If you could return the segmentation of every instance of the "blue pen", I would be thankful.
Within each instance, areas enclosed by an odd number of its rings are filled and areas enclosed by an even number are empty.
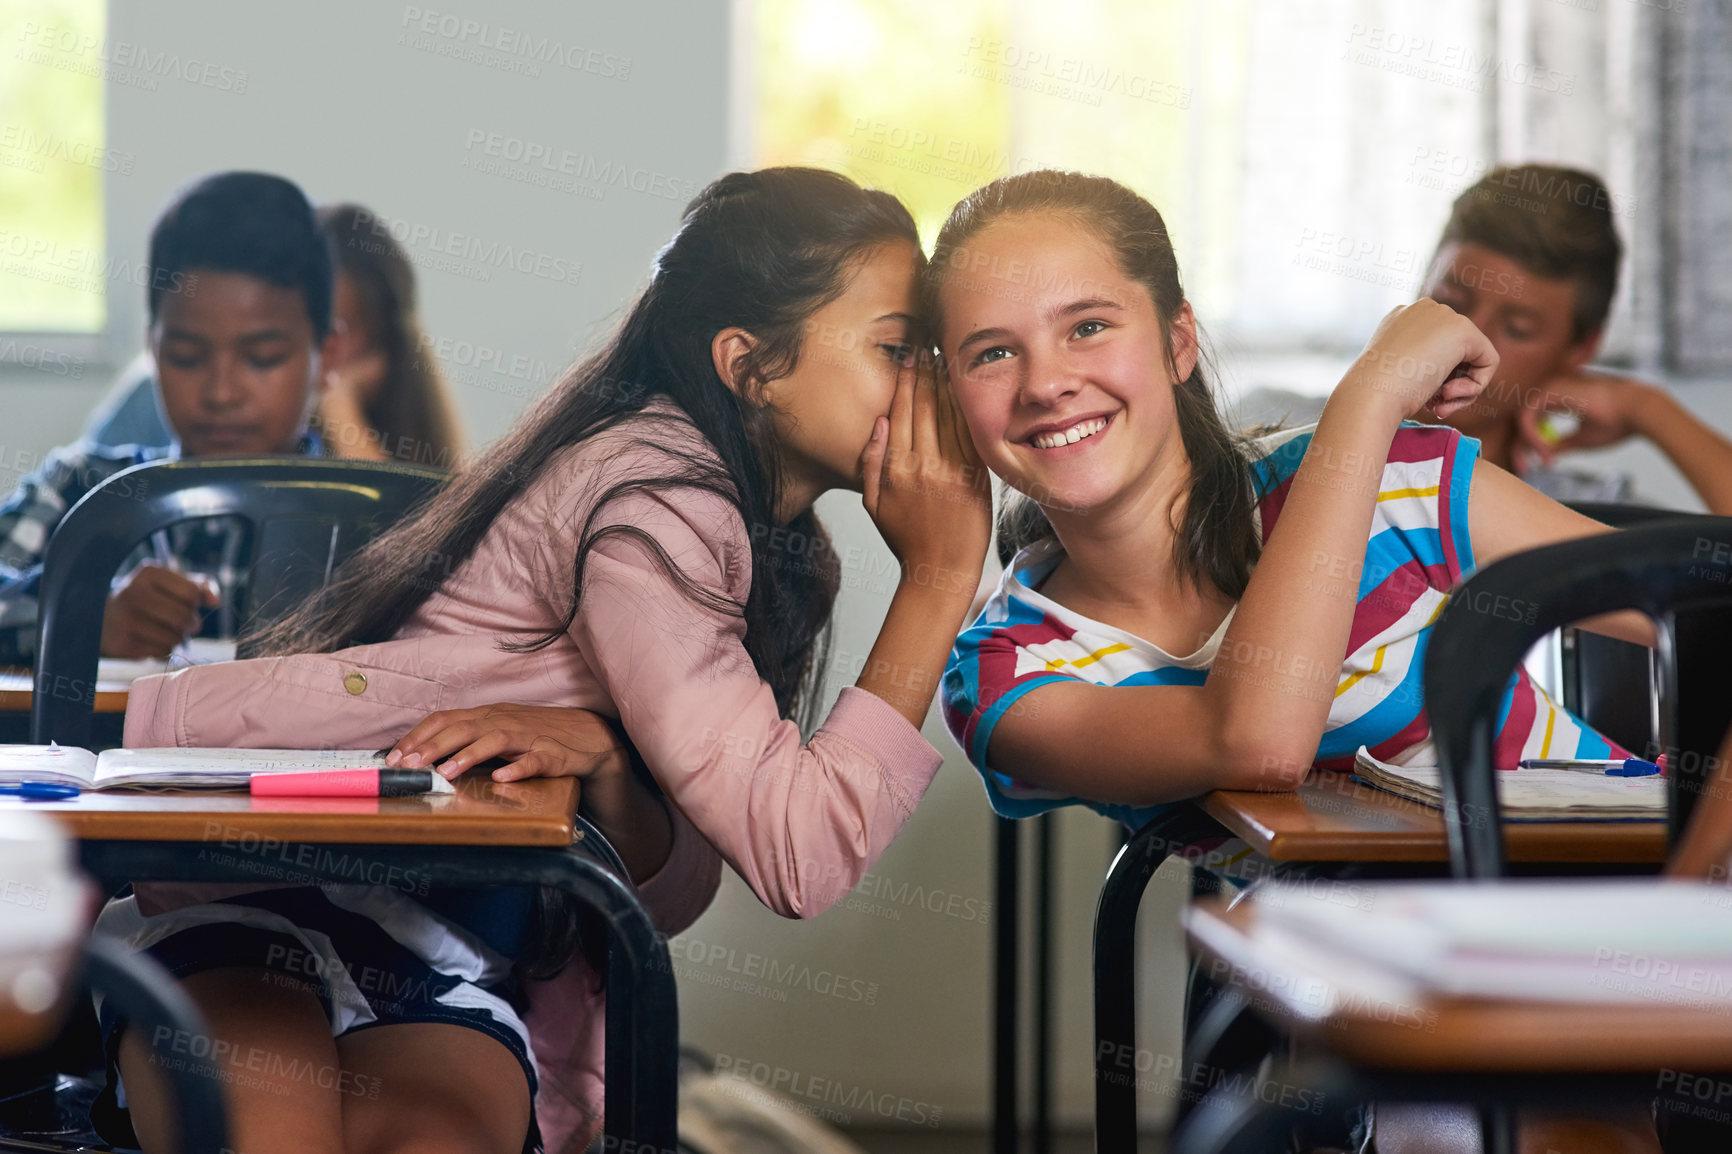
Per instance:
[[[27,781],[18,784],[10,785],[0,785],[0,795],[16,795],[25,800],[70,800],[78,797],[81,791],[75,786],[46,782]]]
[[[1660,767],[1653,762],[1635,758],[1622,759],[1526,759],[1518,762],[1518,768],[1560,769],[1614,776],[1628,777],[1649,776],[1661,773]]]

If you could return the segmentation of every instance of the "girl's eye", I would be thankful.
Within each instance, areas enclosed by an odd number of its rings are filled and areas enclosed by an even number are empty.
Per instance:
[[[266,356],[254,356],[248,358],[248,362],[254,370],[265,371],[276,368],[287,360],[287,356],[282,354]]]
[[[1011,355],[1010,350],[1003,346],[995,346],[985,349],[976,355],[970,366],[981,366],[997,362]]]
[[[1088,320],[1078,324],[1072,334],[1079,337],[1088,337],[1106,329],[1107,325],[1103,322],[1096,320]]]
[[[202,359],[196,355],[179,355],[165,354],[164,359],[173,368],[184,371],[189,371],[198,367]]]
[[[1521,341],[1532,339],[1535,334],[1531,328],[1525,326],[1505,324],[1506,333],[1511,339]]]
[[[912,345],[905,343],[900,344],[882,344],[878,346],[892,362],[900,365],[913,351]]]

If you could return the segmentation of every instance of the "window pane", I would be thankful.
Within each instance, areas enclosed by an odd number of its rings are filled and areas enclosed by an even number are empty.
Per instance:
[[[979,0],[757,0],[757,67],[758,165],[806,164],[844,172],[862,183],[894,193],[910,208],[929,246],[950,207],[967,192],[1011,169],[1010,88],[972,76],[983,45],[1004,39],[1001,3]]]
[[[106,21],[105,0],[36,0],[28,5],[0,5],[0,167],[0,331],[99,332],[105,324],[108,280],[103,223],[102,177],[105,170],[130,170],[131,157],[108,154],[105,146],[103,80]]]

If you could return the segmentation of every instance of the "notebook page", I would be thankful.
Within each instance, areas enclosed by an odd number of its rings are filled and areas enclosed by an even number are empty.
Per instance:
[[[308,772],[352,768],[384,768],[384,760],[373,750],[307,750],[202,748],[148,748],[105,750],[96,760],[93,788],[102,789],[136,785],[174,787],[242,787],[254,773]]]
[[[84,748],[53,745],[0,745],[0,785],[16,785],[26,781],[41,781],[90,788],[96,769],[96,756]]]
[[[1664,820],[1666,813],[1666,782],[1664,776],[1620,777],[1566,770],[1529,768],[1497,773],[1496,781],[1505,818],[1554,818]],[[1376,760],[1363,746],[1356,756],[1355,774],[1382,790],[1435,807],[1442,807],[1441,770],[1435,766],[1400,766]]]

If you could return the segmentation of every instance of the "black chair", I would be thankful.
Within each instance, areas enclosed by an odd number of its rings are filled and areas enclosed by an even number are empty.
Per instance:
[[[1668,756],[1669,838],[1680,837],[1732,716],[1732,681],[1727,677],[1725,655],[1732,651],[1732,616],[1724,609],[1732,599],[1732,518],[1665,519],[1615,536],[1574,540],[1506,559],[1469,579],[1474,598],[1453,598],[1440,615],[1425,659],[1426,702],[1441,766],[1453,870],[1463,878],[1502,876],[1506,867],[1502,824],[1483,815],[1496,815],[1492,725],[1509,675],[1535,640],[1570,621],[1623,609],[1637,609],[1655,621],[1660,682],[1659,745]],[[1536,606],[1531,622],[1505,620],[1474,611],[1474,604],[1497,604],[1500,597]]]
[[[40,593],[32,740],[82,746],[90,743],[103,611],[112,578],[136,547],[156,531],[186,520],[236,516],[253,526],[251,578],[241,628],[269,622],[324,585],[338,564],[438,488],[446,475],[438,470],[394,464],[299,458],[264,459],[151,462],[122,471],[85,495],[62,519],[47,547]]]
[[[1656,622],[1662,698],[1661,739],[1668,757],[1668,835],[1679,837],[1732,717],[1732,697],[1723,666],[1732,638],[1732,518],[1696,518],[1638,526],[1616,536],[1574,540],[1501,560],[1471,577],[1440,614],[1427,650],[1424,672],[1426,704],[1439,757],[1453,872],[1462,879],[1493,879],[1506,873],[1505,847],[1492,757],[1498,708],[1511,675],[1535,640],[1573,620],[1624,609],[1638,609]],[[1471,1102],[1479,1108],[1484,1149],[1499,1152],[1515,1150],[1515,1107],[1536,1100],[1562,1110],[1619,1098],[1641,1101],[1654,1097],[1653,1071],[1564,1075],[1497,1071],[1402,1071],[1348,1066],[1323,1055],[1281,1076],[1335,1101],[1412,1100]],[[1291,1123],[1278,1105],[1215,1092],[1193,1115],[1174,1148],[1185,1152],[1269,1149]],[[1478,607],[1515,602],[1525,611],[1501,618]]]

